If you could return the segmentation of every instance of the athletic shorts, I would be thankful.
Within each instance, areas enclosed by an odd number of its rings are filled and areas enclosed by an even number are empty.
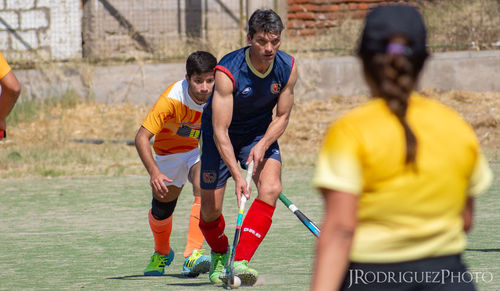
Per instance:
[[[444,256],[397,263],[376,264],[372,263],[351,263],[345,277],[341,290],[363,291],[372,290],[408,291],[413,290],[467,291],[471,291],[475,290],[473,273],[468,272],[466,267],[462,261],[460,255]]]
[[[180,188],[184,185],[189,178],[189,172],[192,166],[199,162],[200,158],[199,150],[200,149],[196,148],[192,150],[184,153],[179,153],[164,155],[156,155],[156,163],[162,173],[169,178],[173,180],[172,183],[164,182],[167,186],[172,185]]]
[[[201,150],[201,174],[200,185],[202,189],[211,190],[220,188],[224,186],[231,175],[216,146],[211,132],[202,131]],[[264,134],[260,134],[258,135],[250,135],[246,136],[242,135],[230,135],[230,139],[233,146],[235,156],[240,165],[244,169],[246,169],[246,163],[251,149],[263,138]],[[266,151],[264,157],[266,159],[271,158],[281,162],[280,148],[276,140]]]

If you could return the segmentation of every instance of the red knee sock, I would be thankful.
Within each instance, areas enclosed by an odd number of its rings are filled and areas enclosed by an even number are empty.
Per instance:
[[[250,261],[256,250],[266,235],[271,226],[273,212],[274,214],[275,207],[270,205],[259,199],[255,199],[248,211],[242,225],[242,231],[239,243],[236,249],[235,257],[235,261],[245,260]]]
[[[222,213],[219,218],[212,222],[205,222],[201,217],[200,220],[199,226],[204,236],[207,243],[211,248],[213,252],[223,254],[227,252],[228,248],[228,239],[224,232],[225,226],[225,221]]]

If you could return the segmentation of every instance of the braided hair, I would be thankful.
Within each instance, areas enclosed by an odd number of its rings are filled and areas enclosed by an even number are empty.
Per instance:
[[[407,40],[402,36],[396,36],[389,40],[387,46],[385,53],[359,52],[367,79],[370,84],[375,95],[385,100],[387,105],[392,113],[397,117],[404,129],[406,142],[406,164],[414,164],[416,160],[417,150],[417,138],[407,122],[406,117],[409,96],[414,88],[419,74],[427,55],[412,55],[410,49],[406,46]]]

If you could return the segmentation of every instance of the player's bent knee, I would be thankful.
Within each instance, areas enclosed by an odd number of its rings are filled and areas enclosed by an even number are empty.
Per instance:
[[[276,197],[282,192],[282,187],[281,183],[267,183],[265,184],[260,184],[258,190],[260,195],[262,195]]]
[[[211,222],[217,220],[221,214],[222,213],[220,209],[206,210],[208,209],[201,209],[200,211],[201,219],[206,222]]]
[[[154,198],[153,197],[152,204],[151,212],[154,218],[158,220],[163,220],[171,216],[173,213],[175,209],[177,201],[177,197],[176,199],[169,202],[161,202]]]

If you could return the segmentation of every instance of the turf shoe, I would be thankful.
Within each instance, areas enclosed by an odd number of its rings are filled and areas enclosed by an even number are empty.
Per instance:
[[[156,252],[152,255],[151,259],[149,264],[144,271],[144,275],[147,276],[162,276],[164,273],[165,267],[170,265],[172,262],[174,258],[174,252],[171,248],[169,254],[165,255],[162,255]]]
[[[238,276],[241,280],[241,285],[244,286],[251,286],[255,284],[258,278],[258,272],[254,269],[248,267],[248,262],[247,260],[244,260],[240,261],[235,261],[234,264],[234,275]]]
[[[219,278],[224,274],[224,268],[227,262],[229,254],[229,252],[223,253],[225,254],[216,253],[212,251],[211,254],[211,264],[209,272],[209,278],[211,282],[215,284],[220,283],[223,281]]]
[[[203,254],[206,250],[200,250],[194,249],[191,255],[186,258],[183,266],[182,275],[189,277],[197,277],[201,273],[205,273],[209,271],[211,264],[211,260],[209,256],[204,256]]]

